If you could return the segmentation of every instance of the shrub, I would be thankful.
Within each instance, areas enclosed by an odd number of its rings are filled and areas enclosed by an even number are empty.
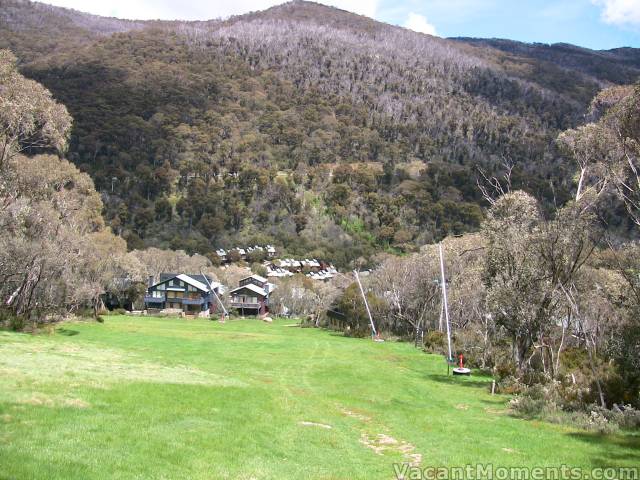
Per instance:
[[[76,316],[82,318],[90,318],[94,316],[94,313],[92,309],[88,308],[79,308],[76,313]]]
[[[589,361],[587,352],[584,348],[574,347],[569,347],[562,351],[561,356],[561,366],[564,371],[570,371],[581,370],[587,367]]]
[[[496,383],[497,388],[497,392],[502,394],[513,395],[519,394],[525,391],[527,387],[522,383],[520,381],[517,376],[513,375],[509,375],[505,377],[498,377],[498,381]]]
[[[632,405],[624,405],[620,406],[616,405],[613,409],[604,409],[598,406],[593,406],[591,414],[595,412],[599,415],[603,417],[609,422],[614,424],[623,429],[636,429],[640,428],[640,410],[635,409]]]
[[[424,337],[424,347],[425,351],[432,353],[442,354],[446,355],[448,353],[447,348],[447,343],[446,334],[442,332],[436,330],[432,330],[427,333]]]
[[[568,411],[564,401],[564,397],[567,386],[557,381],[544,385],[536,385],[527,387],[518,395],[510,401],[510,406],[516,415],[530,419],[534,418],[554,423],[571,425],[575,427],[604,434],[614,433],[621,429],[635,429],[640,428],[640,411],[630,405],[616,406],[612,409],[603,408],[594,404],[583,406],[581,410]]]
[[[549,404],[542,398],[535,398],[525,394],[521,394],[510,401],[510,407],[520,416],[530,419],[541,417],[545,409],[549,409]]]
[[[494,375],[497,379],[499,381],[513,377],[515,377],[516,373],[516,366],[514,362],[510,360],[505,361],[498,361],[494,367]]]
[[[26,325],[26,319],[23,317],[17,316],[12,312],[8,310],[0,309],[0,326],[8,328],[15,331],[20,331],[24,329]]]
[[[90,308],[81,308],[77,310],[76,315],[77,317],[88,320],[95,320],[101,323],[105,320],[102,317],[109,315],[109,310],[102,309],[97,312],[97,317],[94,313],[94,310]]]
[[[252,273],[259,275],[263,277],[266,277],[268,272],[267,271],[266,267],[259,263],[254,263],[251,265],[251,269]]]
[[[345,335],[357,337],[366,337],[370,332],[370,322],[357,284],[354,283],[345,289],[342,295],[338,300],[334,309],[341,312],[344,316],[344,321],[348,327],[345,330]],[[382,308],[385,302],[370,292],[366,294],[369,305],[372,311],[376,311]]]

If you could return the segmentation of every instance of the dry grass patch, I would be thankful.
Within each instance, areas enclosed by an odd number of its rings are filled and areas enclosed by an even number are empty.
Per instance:
[[[99,388],[124,382],[144,382],[214,386],[228,386],[241,387],[247,384],[235,378],[207,372],[191,366],[171,366],[149,361],[124,350],[100,347],[89,344],[68,344],[52,342],[45,338],[32,338],[27,341],[15,342],[7,342],[0,344],[0,380],[0,384],[18,384],[26,382],[39,385],[57,382],[63,379],[75,385],[88,385]],[[33,401],[47,403],[46,399],[37,398]]]
[[[372,450],[378,455],[382,455],[386,453],[400,453],[407,464],[416,467],[420,465],[422,461],[422,455],[415,452],[416,448],[415,446],[405,441],[398,440],[388,435],[381,433],[373,436],[366,433],[362,433],[360,440],[361,443]]]

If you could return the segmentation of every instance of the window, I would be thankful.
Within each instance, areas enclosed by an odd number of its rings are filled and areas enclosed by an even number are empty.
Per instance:
[[[153,291],[152,292],[152,297],[155,298],[162,298],[164,296],[162,291],[155,290]]]

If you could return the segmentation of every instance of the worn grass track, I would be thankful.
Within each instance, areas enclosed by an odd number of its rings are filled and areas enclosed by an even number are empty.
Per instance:
[[[204,320],[108,317],[105,323],[67,323],[53,334],[34,336],[0,331],[0,479],[394,479],[393,463],[404,462],[423,466],[461,466],[480,462],[503,466],[556,466],[565,464],[582,468],[640,465],[640,439],[633,435],[599,436],[561,426],[517,419],[507,415],[505,397],[488,395],[485,378],[452,379],[446,376],[446,366],[440,357],[422,354],[407,344],[352,339],[321,330],[286,327],[290,321],[277,321],[271,325],[252,320],[231,321],[224,325]]]

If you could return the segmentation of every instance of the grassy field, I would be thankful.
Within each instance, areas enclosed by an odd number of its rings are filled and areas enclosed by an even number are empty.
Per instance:
[[[564,464],[578,467],[633,466],[640,464],[640,437],[632,435],[601,436],[561,426],[512,418],[506,410],[507,398],[488,395],[486,378],[453,379],[446,376],[446,365],[441,357],[424,355],[407,344],[352,339],[321,330],[289,327],[290,321],[277,321],[271,325],[252,320],[241,320],[220,324],[212,321],[123,317],[107,317],[105,323],[67,323],[53,334],[37,336],[0,332],[0,479],[394,479],[393,463],[406,462],[425,467],[491,463],[497,466],[557,466]]]

